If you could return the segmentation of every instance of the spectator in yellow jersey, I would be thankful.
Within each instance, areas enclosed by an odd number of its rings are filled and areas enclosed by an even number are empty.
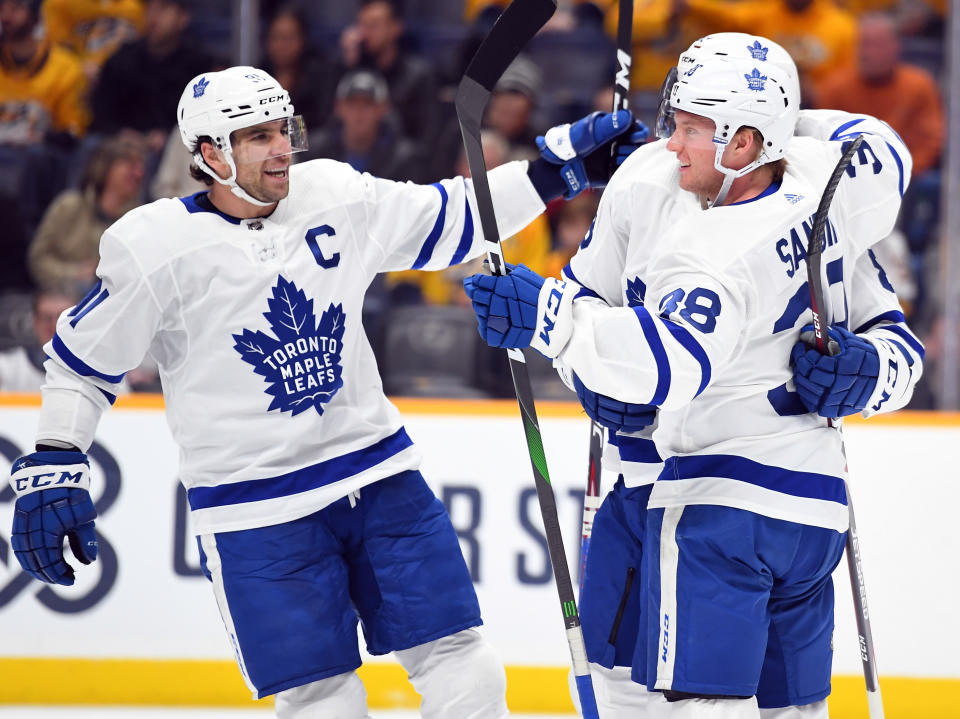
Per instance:
[[[807,104],[834,71],[853,63],[856,44],[856,25],[853,15],[837,6],[832,0],[683,0],[686,6],[685,18],[696,19],[711,24],[711,32],[738,31],[764,36],[783,46],[795,60],[799,72],[804,99]]]
[[[141,0],[45,0],[42,9],[44,27],[51,43],[61,45],[70,50],[80,59],[83,70],[90,84],[95,82],[100,69],[108,57],[125,42],[139,36],[143,26],[143,5]]]
[[[40,0],[0,0],[0,144],[19,145],[39,144],[55,135],[70,138],[82,137],[88,123],[88,113],[83,101],[86,85],[78,60],[67,50],[51,45],[47,38],[36,34]]]

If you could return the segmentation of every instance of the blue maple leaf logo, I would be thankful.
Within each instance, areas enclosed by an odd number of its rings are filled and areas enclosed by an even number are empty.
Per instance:
[[[646,290],[646,286],[640,278],[636,278],[627,282],[626,297],[628,307],[643,306]]]
[[[193,85],[193,97],[197,98],[201,97],[204,93],[209,83],[205,78],[206,77],[201,77],[199,81]]]
[[[245,329],[239,334],[233,334],[234,348],[245,362],[253,366],[256,374],[263,376],[268,385],[265,393],[274,397],[266,410],[290,411],[294,417],[312,407],[322,416],[324,404],[330,401],[343,384],[340,358],[345,321],[342,305],[331,304],[315,325],[314,301],[294,284],[279,276],[265,315],[276,338],[258,330]]]
[[[743,76],[747,79],[748,89],[759,92],[765,90],[765,82],[768,78],[760,73],[758,69],[754,68],[750,74],[746,74]]]
[[[763,47],[759,41],[755,40],[752,46],[747,46],[747,50],[750,52],[753,59],[761,61],[766,61],[769,48]]]

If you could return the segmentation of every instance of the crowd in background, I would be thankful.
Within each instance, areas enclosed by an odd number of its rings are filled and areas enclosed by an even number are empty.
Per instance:
[[[230,45],[232,2],[223,0],[0,0],[0,351],[0,391],[37,391],[42,345],[54,331],[47,317],[55,306],[71,307],[94,282],[100,233],[129,209],[162,197],[185,196],[204,189],[188,173],[191,158],[180,141],[174,113],[185,83],[197,74],[234,64],[222,51]],[[869,113],[891,124],[911,149],[915,166],[897,229],[877,250],[914,327],[927,342],[929,369],[911,407],[936,407],[935,369],[942,328],[935,282],[939,247],[940,164],[945,141],[942,91],[946,0],[635,0],[631,109],[652,127],[661,83],[682,50],[698,37],[713,31],[745,31],[770,37],[791,51],[800,71],[804,106]],[[259,64],[288,90],[308,126],[310,150],[295,159],[332,158],[383,178],[423,182],[468,172],[452,102],[457,80],[507,0],[356,0],[281,2],[261,1]],[[558,12],[504,75],[492,95],[485,118],[484,150],[487,167],[536,155],[535,137],[551,126],[612,105],[617,13],[616,0],[560,0]],[[469,266],[446,271],[389,273],[368,291],[364,322],[383,368],[387,391],[410,393],[497,396],[510,392],[503,357],[475,344],[475,331],[466,322],[461,278],[474,270]],[[586,192],[570,203],[558,202],[505,246],[508,260],[523,263],[542,274],[557,276],[588,231],[599,197]],[[158,378],[148,363],[127,377],[133,390],[158,390]],[[542,390],[551,396],[557,385],[536,372]]]

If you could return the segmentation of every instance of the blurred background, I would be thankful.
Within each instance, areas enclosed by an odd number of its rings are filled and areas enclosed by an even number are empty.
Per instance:
[[[189,158],[175,127],[175,108],[185,83],[199,73],[236,64],[253,64],[268,70],[287,88],[309,128],[310,151],[297,160],[328,156],[389,179],[427,182],[467,172],[452,101],[457,81],[479,42],[507,2],[502,0],[0,0],[0,358],[0,391],[38,391],[42,344],[50,337],[57,314],[80,299],[94,279],[100,232],[132,207],[162,197],[183,196],[202,189],[188,175]],[[960,61],[949,54],[960,45],[960,32],[950,27],[949,0],[635,0],[631,109],[649,125],[654,119],[659,88],[667,70],[692,40],[711,31],[740,30],[768,36],[788,48],[800,68],[805,108],[828,107],[873,114],[895,127],[914,155],[913,175],[895,232],[878,246],[878,254],[913,326],[927,346],[926,369],[911,409],[958,409],[958,314],[954,290],[958,259],[958,151],[949,147],[951,99],[960,104]],[[388,393],[411,396],[500,397],[510,393],[504,354],[480,346],[460,283],[469,266],[444,271],[391,273],[379,277],[367,294],[364,321],[379,360]],[[612,105],[617,4],[614,0],[560,0],[558,12],[504,75],[488,106],[484,144],[488,167],[534,154],[534,137],[551,126]],[[586,192],[571,203],[559,202],[507,244],[507,257],[548,275],[559,273],[587,231],[599,196]],[[572,399],[545,364],[531,369],[539,398]],[[158,391],[157,374],[148,362],[127,377],[129,391]]]
[[[59,314],[83,296],[94,280],[101,232],[138,204],[198,192],[175,123],[176,104],[187,81],[201,73],[241,63],[268,69],[287,89],[308,125],[310,150],[294,159],[333,158],[385,178],[426,182],[468,172],[452,102],[457,81],[507,0],[0,0],[0,456],[11,460],[33,443],[44,354]],[[909,409],[936,411],[850,422],[848,437],[867,570],[888,715],[896,719],[946,719],[960,706],[960,659],[943,638],[960,636],[960,618],[950,603],[960,590],[960,574],[949,560],[960,552],[953,520],[960,484],[945,481],[960,434],[960,410],[960,141],[960,0],[635,0],[631,109],[652,126],[662,79],[681,51],[704,33],[731,30],[764,34],[788,48],[800,68],[805,108],[827,107],[876,115],[898,131],[914,156],[913,174],[895,231],[875,248],[912,326],[926,344],[925,371]],[[26,580],[0,532],[0,670],[7,679],[0,693],[1,716],[88,716],[71,709],[32,713],[24,704],[250,706],[191,549],[185,498],[177,483],[176,450],[164,426],[156,368],[148,361],[125,377],[125,395],[104,419],[91,455],[98,465],[101,547],[114,547],[74,589],[62,593]],[[513,397],[505,355],[482,344],[460,283],[473,266],[442,271],[389,273],[378,277],[367,293],[363,318],[385,382],[427,458],[424,469],[452,516],[487,616],[487,631],[508,665],[510,707],[515,711],[569,713],[563,637],[514,402],[475,401]],[[559,11],[503,76],[488,105],[483,142],[487,166],[535,155],[534,138],[551,126],[612,107],[617,1],[559,0]],[[588,429],[578,404],[538,404],[572,565],[576,566]],[[600,197],[590,193],[556,204],[506,244],[506,258],[556,277],[589,229]],[[866,710],[849,594],[841,576],[832,717],[862,719]],[[367,663],[371,707],[414,709],[418,703],[398,666]],[[545,360],[529,365],[537,400],[574,400]],[[0,528],[8,527],[14,493],[1,489]],[[464,451],[464,443],[481,436],[498,452]],[[118,716],[149,716],[120,708]]]

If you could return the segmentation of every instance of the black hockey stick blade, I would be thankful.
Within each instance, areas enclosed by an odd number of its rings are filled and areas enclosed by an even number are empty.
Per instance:
[[[816,346],[820,354],[828,354],[829,350],[823,326],[824,321],[830,322],[823,317],[826,307],[826,299],[823,287],[821,266],[826,226],[830,206],[837,187],[853,156],[858,150],[863,140],[862,135],[855,138],[842,154],[829,179],[815,214],[810,239],[807,250],[807,270]]]
[[[506,69],[519,54],[523,48],[546,23],[556,10],[556,0],[514,0],[499,17],[475,54],[465,71],[464,77],[469,78],[491,92]]]
[[[494,275],[504,275],[505,269],[482,150],[480,128],[485,108],[493,89],[506,69],[516,58],[523,48],[556,11],[556,0],[514,0],[500,16],[470,62],[459,84],[455,100],[455,106],[478,204],[481,225],[487,244],[488,261]]]

